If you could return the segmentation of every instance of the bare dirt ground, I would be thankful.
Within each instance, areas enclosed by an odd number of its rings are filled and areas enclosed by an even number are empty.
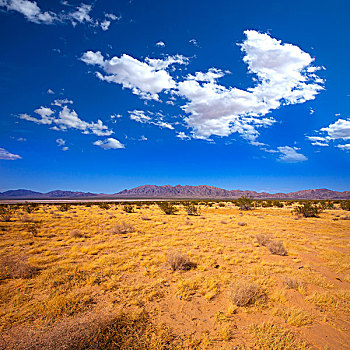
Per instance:
[[[0,286],[0,349],[82,349],[74,339],[74,333],[83,334],[85,338],[101,334],[102,327],[94,328],[119,314],[118,332],[126,336],[109,348],[124,349],[266,349],[350,349],[350,222],[348,212],[339,209],[323,211],[318,218],[300,218],[291,213],[291,208],[260,208],[242,212],[231,203],[225,203],[225,207],[200,205],[200,216],[188,216],[183,208],[175,215],[164,215],[157,205],[134,206],[135,213],[125,213],[121,205],[113,203],[108,210],[95,206],[73,205],[66,211],[61,211],[59,205],[46,204],[29,214],[18,209],[10,222],[0,222],[0,253],[1,257]],[[269,249],[256,239],[260,233],[270,240],[282,242],[288,255],[273,255]],[[188,257],[191,264],[188,269],[173,271],[168,263],[169,255],[176,253]],[[238,302],[238,293],[249,294],[249,289],[255,288],[252,298],[247,303]],[[108,348],[95,345],[86,348]]]

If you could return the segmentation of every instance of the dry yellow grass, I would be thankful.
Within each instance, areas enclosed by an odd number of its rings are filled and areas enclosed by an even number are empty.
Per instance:
[[[342,217],[346,212],[339,210],[328,210],[320,214],[319,218],[304,218],[296,220],[290,208],[261,208],[243,212],[227,201],[223,206],[200,206],[200,216],[188,216],[186,210],[179,205],[177,215],[165,215],[157,205],[134,207],[132,213],[126,213],[121,205],[111,205],[108,210],[95,205],[88,206],[74,205],[62,212],[59,205],[43,205],[29,214],[19,211],[11,222],[0,222],[0,251],[2,266],[0,285],[0,327],[8,342],[22,330],[31,329],[31,336],[46,338],[52,329],[60,329],[64,319],[69,326],[64,332],[73,332],[70,327],[79,319],[100,317],[100,310],[106,310],[120,321],[121,311],[129,331],[141,321],[143,332],[135,343],[134,348],[165,349],[183,348],[192,349],[297,349],[316,348],[343,349],[350,341],[350,220],[332,220],[337,216]],[[248,281],[262,291],[264,297],[248,303],[235,303],[232,299],[232,288],[242,281]],[[257,243],[257,235],[282,242],[288,252],[286,256],[272,254],[269,249]],[[190,269],[173,269],[168,252],[180,252],[187,262],[193,263]],[[130,342],[116,337],[112,330],[119,328],[108,323],[106,339],[115,339],[127,349],[133,348]],[[34,235],[28,228],[28,224],[39,222]],[[85,336],[97,338],[96,328]],[[85,339],[88,349],[93,343]]]

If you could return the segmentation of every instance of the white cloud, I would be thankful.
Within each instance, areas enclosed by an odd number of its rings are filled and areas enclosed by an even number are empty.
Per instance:
[[[294,147],[284,146],[280,146],[282,147],[277,147],[278,150],[281,154],[278,160],[289,163],[293,163],[305,161],[307,160],[307,157],[300,153],[297,153],[298,148]]]
[[[164,116],[160,113],[156,113],[148,112],[148,116],[145,111],[137,110],[132,110],[134,111],[129,111],[130,119],[140,123],[144,123],[151,124],[155,125],[161,128],[165,128],[173,130],[174,128],[171,124],[163,121]]]
[[[199,47],[197,46],[199,46],[197,40],[196,39],[192,39],[188,41],[195,46]]]
[[[100,67],[106,75],[101,74],[101,71],[96,73],[97,77],[102,80],[119,84],[124,88],[131,89],[133,93],[145,99],[152,99],[159,100],[158,94],[164,90],[175,88],[176,84],[165,68],[173,64],[187,64],[188,59],[181,55],[167,56],[164,60],[158,59],[152,59],[146,58],[146,62],[142,62],[128,55],[124,54],[120,57],[114,57],[109,60],[104,59],[100,51],[95,52],[91,51],[86,51],[80,59],[87,64],[92,65],[96,65]]]
[[[28,141],[27,140],[26,138],[19,137],[21,138],[17,138],[17,141],[22,142]]]
[[[147,137],[146,137],[143,135],[142,135],[139,140],[140,141],[147,141],[148,140]]]
[[[12,160],[21,159],[21,157],[19,155],[13,154],[9,152],[5,149],[4,148],[0,148],[0,159],[3,160]]]
[[[75,27],[78,23],[82,24],[86,23],[93,27],[100,26],[102,30],[107,30],[112,21],[120,19],[120,18],[113,14],[105,14],[105,19],[103,20],[93,19],[90,15],[93,6],[82,3],[76,7],[74,11],[68,12],[62,11],[56,13],[52,11],[44,11],[38,6],[37,2],[28,0],[0,0],[0,7],[4,7],[9,11],[16,11],[22,14],[28,21],[40,24],[46,24],[46,25],[70,23]],[[69,5],[65,2],[62,2],[63,5]]]
[[[326,132],[331,139],[341,139],[345,140],[350,139],[350,118],[346,119],[338,119],[335,123],[331,124],[327,127],[323,128],[321,128],[321,131]]]
[[[54,104],[62,109],[59,111],[55,111],[50,108],[45,107],[41,107],[33,111],[42,118],[33,117],[27,114],[20,114],[19,117],[21,119],[33,122],[39,124],[54,125],[51,129],[65,131],[70,128],[80,130],[84,134],[88,134],[92,133],[98,136],[108,136],[114,133],[113,131],[103,124],[102,120],[97,120],[97,122],[87,122],[79,118],[79,117],[76,111],[72,110],[65,105],[63,106],[59,103]]]
[[[52,89],[48,89],[47,92],[49,94],[54,94],[54,91]]]
[[[64,151],[66,151],[70,148],[66,146],[65,147],[66,141],[60,138],[61,139],[57,139],[56,142],[59,148],[60,146],[61,148],[61,150]]]
[[[64,105],[65,104],[73,104],[73,101],[71,100],[69,100],[65,98],[66,99],[57,99],[52,102],[51,105],[60,106]]]
[[[117,140],[113,138],[107,138],[109,139],[95,141],[93,144],[102,148],[106,150],[111,149],[121,149],[126,147]]]
[[[182,140],[187,140],[191,139],[191,137],[187,135],[183,132],[178,132],[180,133],[177,133],[176,137],[180,138]]]
[[[223,71],[213,68],[206,73],[199,72],[189,76],[182,82],[178,83],[178,93],[189,101],[182,108],[188,115],[184,121],[193,129],[196,136],[207,138],[212,135],[227,136],[234,132],[239,132],[245,139],[254,140],[260,135],[256,128],[273,125],[274,118],[260,119],[265,115],[284,104],[301,103],[311,99],[323,89],[322,85],[323,81],[314,74],[307,71],[313,61],[309,54],[302,51],[299,47],[289,44],[284,44],[268,35],[249,30],[245,32],[247,38],[240,46],[245,55],[243,59],[248,65],[248,70],[257,76],[257,86],[244,90],[220,85],[215,81],[224,75]]]
[[[156,46],[161,47],[165,47],[165,43],[162,41],[160,41],[156,43]]]
[[[337,147],[343,150],[350,151],[350,144],[346,144],[342,145],[337,145]]]

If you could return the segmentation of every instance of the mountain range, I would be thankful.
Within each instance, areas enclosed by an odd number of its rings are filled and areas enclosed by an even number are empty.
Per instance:
[[[232,199],[241,197],[242,195],[249,196],[258,199],[350,199],[350,191],[339,192],[326,189],[313,189],[294,192],[269,194],[271,193],[262,192],[235,190],[227,190],[216,187],[204,185],[194,186],[183,186],[179,185],[175,186],[166,185],[162,186],[150,185],[145,185],[130,189],[126,189],[117,193],[111,194],[99,194],[87,192],[83,192],[65,191],[57,190],[45,193],[22,189],[0,192],[0,199],[92,199],[122,199],[133,198],[144,199],[148,198],[153,199],[161,198],[172,199]]]

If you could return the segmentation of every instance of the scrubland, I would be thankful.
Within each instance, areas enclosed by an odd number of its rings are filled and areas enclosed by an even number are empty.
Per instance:
[[[43,204],[31,211],[22,206],[13,211],[8,221],[0,222],[0,349],[310,349],[350,349],[350,213],[335,205],[334,209],[323,210],[317,217],[303,217],[292,212],[292,205],[267,208],[259,207],[252,210],[241,210],[231,202],[214,203],[210,206],[203,202],[194,211],[179,204],[173,215],[167,215],[154,203],[144,203],[127,208],[120,204],[66,205]]]

